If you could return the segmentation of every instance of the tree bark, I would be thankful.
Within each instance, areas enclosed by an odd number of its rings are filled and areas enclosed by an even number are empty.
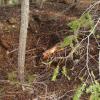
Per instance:
[[[25,62],[25,51],[26,47],[27,33],[28,24],[29,14],[29,0],[21,0],[21,25],[20,29],[19,42],[18,58],[18,77],[21,83],[24,83],[24,76]]]

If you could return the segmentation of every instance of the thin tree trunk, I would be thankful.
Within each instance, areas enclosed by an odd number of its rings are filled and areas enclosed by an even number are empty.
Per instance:
[[[29,0],[21,0],[21,25],[20,30],[19,43],[18,58],[18,77],[21,83],[24,83],[24,71],[25,67],[24,69],[25,65],[25,51],[26,47],[27,33],[28,24],[29,14]]]

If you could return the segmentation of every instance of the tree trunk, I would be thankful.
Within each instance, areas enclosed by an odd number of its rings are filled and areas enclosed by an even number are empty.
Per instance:
[[[20,30],[19,43],[18,58],[18,77],[21,83],[24,83],[24,71],[25,67],[24,69],[25,65],[25,52],[26,46],[27,32],[28,25],[29,13],[29,0],[21,0],[21,25]]]

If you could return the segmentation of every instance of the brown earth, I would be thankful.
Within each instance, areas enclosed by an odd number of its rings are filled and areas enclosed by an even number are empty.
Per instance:
[[[20,6],[5,7],[1,7],[0,10],[0,96],[1,100],[44,100],[45,96],[46,92],[47,98],[46,100],[72,100],[73,95],[77,87],[83,80],[79,79],[83,76],[84,76],[84,82],[88,76],[86,70],[84,66],[86,62],[85,60],[86,58],[85,51],[86,53],[86,41],[83,42],[80,53],[81,54],[75,55],[73,60],[69,59],[67,62],[66,59],[62,60],[54,60],[50,67],[48,62],[52,60],[56,57],[63,57],[69,54],[70,50],[69,46],[62,51],[61,51],[50,56],[48,59],[44,60],[43,57],[43,53],[47,50],[51,48],[59,42],[63,40],[67,35],[73,34],[70,30],[70,29],[67,24],[72,20],[79,18],[85,9],[89,6],[90,2],[85,2],[86,0],[83,2],[75,8],[62,13],[65,9],[67,4],[56,3],[54,4],[55,3],[48,4],[50,3],[44,4],[43,9],[39,9],[34,3],[30,7],[30,21],[28,31],[27,45],[26,54],[26,61],[25,68],[26,82],[28,79],[28,77],[31,77],[33,82],[32,87],[25,85],[27,91],[23,91],[21,86],[19,85],[21,84],[15,84],[13,80],[9,82],[6,80],[10,80],[8,76],[9,76],[9,73],[18,71],[17,70],[17,61],[18,45],[18,41],[20,25]],[[97,67],[98,53],[97,45],[94,38],[92,36],[90,40],[91,41],[90,50],[91,55],[90,59],[89,66],[93,70],[96,77],[98,79],[97,71]],[[71,78],[69,80],[68,77],[64,77],[60,72],[59,74],[56,81],[54,82],[51,81],[51,76],[52,78],[54,68],[58,65],[58,62],[61,67],[60,69],[64,66],[66,66],[69,71],[67,75]],[[82,100],[88,100],[88,96],[84,95],[81,99]],[[77,59],[80,62],[76,65],[74,64]],[[80,41],[84,36],[85,35],[80,35]]]

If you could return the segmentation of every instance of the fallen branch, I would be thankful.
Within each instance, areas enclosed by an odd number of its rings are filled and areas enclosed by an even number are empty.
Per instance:
[[[36,15],[37,17],[38,15],[41,21],[48,20],[62,20],[69,21],[74,20],[78,17],[73,16],[69,16],[62,13],[63,12],[58,12],[45,10],[34,9],[29,13]],[[34,16],[33,15],[33,17],[34,17]],[[40,16],[41,16],[41,17],[40,18]]]

